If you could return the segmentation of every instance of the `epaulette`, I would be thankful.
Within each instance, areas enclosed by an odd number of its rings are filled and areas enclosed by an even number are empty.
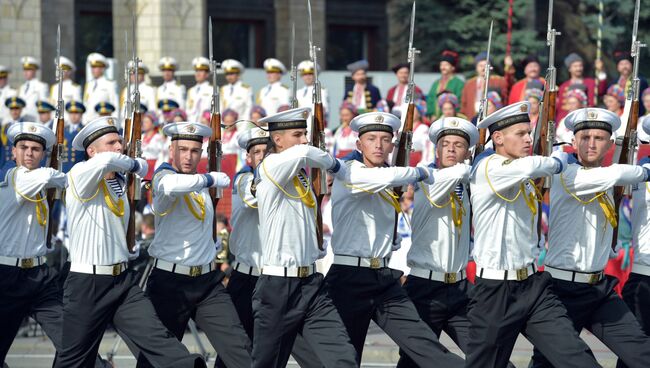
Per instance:
[[[241,83],[241,86],[245,88],[250,88],[250,85],[249,85],[245,83]]]
[[[568,156],[567,163],[570,164],[580,164],[579,160],[578,159],[576,154],[574,153],[569,155]]]
[[[249,173],[255,175],[254,171],[251,166],[247,165],[235,174],[232,181],[233,183],[232,193],[237,195],[237,185],[236,185],[238,177],[244,174]]]
[[[173,167],[172,165],[166,162],[164,162],[155,170],[153,175],[152,178],[152,182],[153,182],[157,175],[161,174],[164,171],[172,171],[173,173],[177,173],[177,172]]]
[[[360,151],[356,150],[354,150],[342,158],[340,159],[345,162],[351,161],[355,161],[355,160],[360,162],[363,163],[363,157]]]
[[[289,87],[287,85],[283,84],[281,84],[281,86],[287,89],[289,89]]]
[[[481,160],[482,160],[496,153],[493,149],[487,149],[477,156],[474,160],[472,164],[471,175],[473,175]]]

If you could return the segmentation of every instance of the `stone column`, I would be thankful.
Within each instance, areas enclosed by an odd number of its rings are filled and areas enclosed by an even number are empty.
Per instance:
[[[20,60],[21,56],[32,56],[44,63],[48,61],[42,61],[41,38],[41,1],[37,0],[17,0],[13,2],[5,1],[0,1],[0,64],[7,66],[11,71],[9,78],[9,82],[15,89],[23,82],[22,71],[22,66]]]

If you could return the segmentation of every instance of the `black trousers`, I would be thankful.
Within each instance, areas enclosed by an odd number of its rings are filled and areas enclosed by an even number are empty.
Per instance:
[[[252,297],[258,277],[232,270],[227,288],[240,320],[250,340],[253,341],[254,321],[252,307]],[[317,356],[311,347],[299,333],[296,337],[291,354],[294,358],[301,368],[320,368],[322,365]],[[227,367],[219,355],[215,363],[215,367],[220,368]]]
[[[355,358],[355,352],[339,316],[324,286],[322,274],[317,273],[305,278],[288,277],[261,275],[257,281],[252,299],[252,308],[254,320],[253,361],[253,368],[262,368],[285,367],[287,363],[297,335],[301,334],[314,351],[323,366],[340,368],[358,367]]]
[[[623,299],[629,308],[636,317],[642,329],[647,336],[650,336],[650,276],[633,273],[631,273],[628,280],[624,286],[622,292]],[[628,367],[620,358],[617,364],[617,368],[623,368]]]
[[[468,318],[470,322],[470,338],[468,346],[469,352],[466,358],[466,367],[476,368],[491,367],[506,367],[519,333],[521,333],[558,367],[568,368],[577,367],[591,368],[600,366],[590,353],[588,347],[575,331],[563,305],[551,290],[551,275],[545,272],[538,272],[521,281],[505,281],[476,278],[473,297],[468,306]]]
[[[112,322],[118,333],[137,347],[140,354],[144,355],[155,367],[205,367],[205,363],[201,357],[195,354],[191,354],[159,320],[151,303],[137,285],[138,278],[134,272],[128,270],[118,276],[84,274],[71,271],[66,279],[63,294],[62,335],[62,347],[53,366],[57,368],[86,367],[92,366],[107,324]]]
[[[251,343],[243,328],[231,299],[221,282],[224,274],[220,271],[213,271],[197,277],[185,276],[154,268],[149,277],[145,294],[150,299],[161,322],[181,341],[186,330],[190,318],[194,320],[199,328],[204,331],[210,342],[229,368],[251,367]],[[139,355],[137,367],[147,367],[151,366],[144,355]]]
[[[459,367],[463,365],[463,359],[447,350],[439,341],[434,333],[420,317],[416,309],[399,282],[402,272],[388,268],[374,269],[334,264],[330,267],[326,280],[328,290],[348,332],[356,351],[356,361],[360,364],[365,340],[371,318],[417,365],[424,367],[430,366],[434,361],[441,367]]]
[[[0,367],[4,364],[5,358],[22,323],[27,316],[31,316],[38,322],[51,341],[57,351],[61,351],[61,326],[62,294],[58,282],[58,273],[47,265],[43,265],[28,269],[10,266],[0,265]]]
[[[644,333],[635,317],[621,298],[613,291],[618,281],[614,276],[607,276],[597,284],[592,285],[555,279],[553,281],[553,290],[565,307],[576,331],[579,333],[584,328],[590,331],[606,345],[615,354],[631,368],[650,367],[650,339]],[[549,357],[536,349],[533,355],[533,367],[537,368],[554,366],[544,357]]]

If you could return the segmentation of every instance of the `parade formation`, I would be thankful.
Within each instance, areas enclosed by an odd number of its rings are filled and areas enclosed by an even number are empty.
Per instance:
[[[555,63],[555,38],[562,35],[553,26],[553,0],[549,0],[547,74],[541,78],[538,58],[529,55],[521,64],[526,78],[515,82],[513,60],[507,61],[504,76],[495,75],[492,57],[493,24],[485,36],[486,51],[476,55],[476,76],[466,81],[456,75],[459,53],[446,49],[438,59],[441,74],[426,95],[413,81],[419,52],[414,43],[416,3],[412,7],[407,61],[393,67],[398,82],[385,95],[368,81],[365,59],[348,65],[351,79],[342,101],[330,101],[319,79],[321,52],[313,37],[311,6],[308,0],[309,60],[294,61],[295,35],[291,37],[291,68],[272,57],[263,62],[268,84],[256,92],[241,79],[246,67],[234,58],[217,62],[213,56],[212,19],[208,20],[209,55],[193,58],[195,85],[187,89],[174,77],[179,65],[173,56],[162,57],[158,64],[163,80],[159,87],[147,84],[148,68],[137,55],[135,27],[125,35],[124,88],[118,95],[117,83],[104,77],[109,60],[97,52],[86,56],[91,73],[83,88],[70,79],[77,66],[61,54],[60,30],[57,38],[56,83],[49,87],[35,77],[41,61],[28,55],[21,59],[25,80],[16,91],[8,85],[9,70],[0,64],[0,214],[0,362],[4,363],[16,335],[28,317],[40,325],[56,350],[53,367],[111,367],[98,349],[107,328],[115,329],[141,367],[207,367],[204,355],[191,353],[181,341],[187,329],[201,329],[217,353],[215,367],[286,367],[291,355],[301,367],[359,367],[371,320],[399,346],[398,367],[514,367],[510,356],[520,333],[534,345],[530,367],[601,367],[580,333],[586,328],[618,357],[618,367],[650,368],[650,151],[650,89],[638,72],[643,42],[638,39],[640,0],[636,0],[631,49],[614,53],[620,77],[609,80],[599,59],[596,79],[583,76],[583,59],[573,52],[563,60],[571,78],[558,85]],[[443,330],[465,354],[459,357],[438,341]],[[329,111],[340,106],[340,126],[328,129]],[[630,239],[620,236],[626,207],[630,208]],[[59,270],[50,265],[55,251],[67,255]],[[399,254],[404,253],[405,267],[395,266]],[[605,271],[619,257],[615,274]],[[291,87],[279,81],[289,71]],[[217,85],[217,73],[225,74],[225,84]]]

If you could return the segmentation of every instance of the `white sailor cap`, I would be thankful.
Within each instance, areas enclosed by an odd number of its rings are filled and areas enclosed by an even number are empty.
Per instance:
[[[432,123],[428,131],[429,139],[435,144],[437,144],[438,140],[443,137],[449,135],[454,135],[459,136],[467,140],[470,148],[477,143],[479,136],[478,130],[470,121],[456,117],[443,117]]]
[[[40,66],[40,62],[35,58],[31,56],[25,56],[20,59],[21,61],[22,66],[24,70],[35,70],[39,69]]]
[[[491,134],[497,131],[519,123],[530,123],[529,110],[530,112],[530,104],[527,100],[522,102],[519,102],[506,106],[491,114],[477,124],[477,128],[482,129],[488,129]]]
[[[399,118],[391,113],[381,112],[369,112],[357,116],[350,122],[350,126],[353,131],[357,132],[359,136],[371,131],[384,131],[392,134],[400,128],[401,122]]]
[[[49,128],[43,124],[32,122],[22,122],[13,124],[8,128],[7,133],[8,138],[12,141],[14,145],[21,140],[27,140],[34,141],[43,145],[45,149],[49,149],[53,145],[56,140],[55,133]]]
[[[234,59],[225,59],[221,64],[222,70],[223,68],[224,73],[228,74],[233,73],[243,73],[245,69],[244,65],[240,62]]]
[[[584,129],[600,129],[613,133],[620,127],[621,123],[620,119],[617,114],[602,108],[584,108],[573,111],[567,115],[564,121],[565,127],[569,130],[575,133]]]
[[[6,78],[10,72],[10,71],[6,66],[2,65],[0,65],[0,78]]]
[[[284,74],[286,72],[286,68],[284,64],[280,61],[277,59],[273,58],[269,58],[264,61],[263,66],[266,72],[276,72]]]
[[[171,138],[172,141],[179,140],[189,140],[203,143],[203,138],[212,136],[212,129],[208,126],[200,123],[186,122],[177,122],[179,123],[167,124],[163,129],[163,134]]]
[[[141,74],[148,74],[149,70],[145,63],[141,61],[139,61],[138,64],[138,73]],[[127,64],[127,67],[129,71],[132,71],[134,63],[131,59]]]
[[[237,139],[239,147],[247,151],[254,145],[262,144],[266,144],[269,140],[269,134],[267,131],[255,126],[250,129],[244,131],[239,134]]]
[[[158,68],[161,70],[176,70],[177,66],[177,62],[175,58],[169,56],[165,56],[159,59]]]
[[[297,108],[284,111],[258,120],[258,124],[262,124],[264,123],[268,124],[268,132],[279,130],[298,129],[307,128],[307,120],[311,112],[311,108],[307,107]]]
[[[117,126],[118,118],[111,116],[104,117],[100,117],[93,120],[82,128],[73,140],[72,145],[74,150],[81,151],[85,151],[89,145],[102,136],[111,133],[119,134]]]
[[[645,142],[650,142],[650,115],[646,115],[642,117],[639,117],[639,121],[638,123],[641,128],[637,130],[637,137],[640,141]]]
[[[314,74],[315,70],[314,67],[314,63],[310,60],[305,60],[300,62],[297,66],[297,70],[300,71],[301,75],[310,74]]]
[[[200,56],[199,57],[195,57],[192,61],[193,68],[196,70],[202,70],[209,71],[210,69],[210,62],[206,57]]]
[[[109,64],[105,56],[99,53],[92,53],[87,56],[87,60],[91,67],[105,67]]]
[[[61,68],[64,70],[76,70],[76,66],[69,58],[62,56],[60,58]],[[54,61],[55,65],[57,64],[57,60],[55,57]]]

